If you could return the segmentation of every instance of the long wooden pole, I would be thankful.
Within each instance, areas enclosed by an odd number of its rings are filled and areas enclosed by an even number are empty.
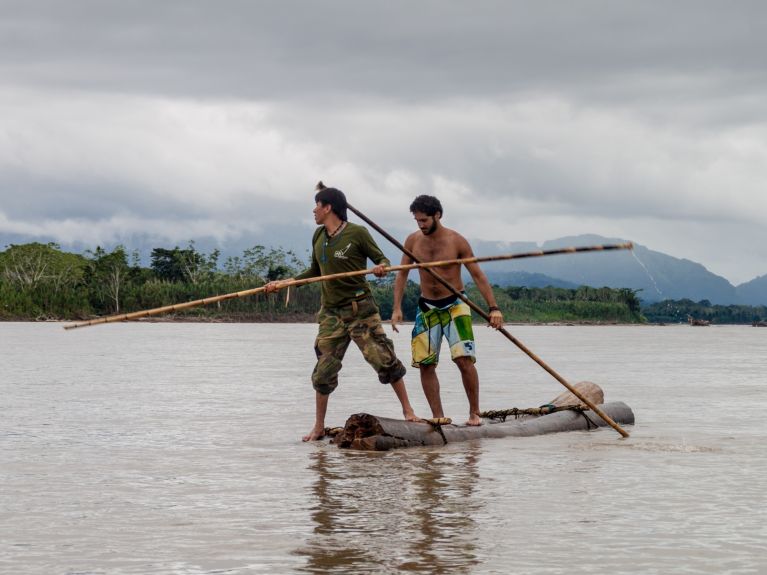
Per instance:
[[[557,380],[601,418],[625,438],[629,437],[628,433],[606,414],[568,382],[552,368],[503,327],[496,330],[501,333]],[[491,321],[488,314],[428,266],[423,266],[436,280],[467,304],[473,310],[486,320]],[[376,230],[405,254],[414,262],[419,263],[418,259],[398,241],[357,209],[348,204],[347,208]],[[633,249],[632,243],[614,245],[611,249]],[[574,249],[569,253],[575,253]]]
[[[553,250],[535,251],[522,253],[468,258],[392,266],[384,269],[389,272],[421,268],[444,267],[444,266],[528,258],[571,253],[625,249],[631,249],[632,244],[615,244],[580,247],[571,247]],[[67,330],[87,326],[125,321],[182,310],[190,308],[253,295],[265,291],[265,286],[255,288],[156,308],[123,314],[109,316],[64,326]],[[372,268],[283,282],[280,289],[318,282],[369,274],[374,273]]]

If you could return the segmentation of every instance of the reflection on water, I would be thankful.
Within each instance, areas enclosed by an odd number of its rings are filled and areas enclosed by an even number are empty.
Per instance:
[[[314,526],[312,538],[295,553],[308,559],[303,571],[311,573],[339,573],[392,570],[420,573],[469,573],[479,561],[476,552],[477,529],[475,519],[485,504],[474,496],[479,476],[476,464],[481,452],[478,446],[469,446],[459,452],[410,451],[406,457],[399,453],[380,454],[329,452],[333,447],[321,447],[310,456],[309,469],[315,479],[310,488],[313,502],[310,513]]]

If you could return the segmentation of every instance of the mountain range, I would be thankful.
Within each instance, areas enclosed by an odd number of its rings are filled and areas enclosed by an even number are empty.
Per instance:
[[[624,287],[639,290],[638,296],[647,303],[671,299],[709,300],[713,304],[767,305],[767,274],[737,286],[732,285],[728,280],[709,271],[701,264],[685,259],[681,259],[634,244],[633,250],[571,254],[497,262],[484,265],[483,269],[491,282],[501,286],[511,285],[571,287],[586,285],[594,287]],[[592,235],[578,235],[548,241],[541,245],[529,242],[512,242],[506,243],[474,241],[472,246],[476,254],[489,255],[557,249],[562,247],[623,243],[627,240]]]

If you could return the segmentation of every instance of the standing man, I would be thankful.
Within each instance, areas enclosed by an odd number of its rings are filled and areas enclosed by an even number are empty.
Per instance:
[[[475,366],[476,354],[469,306],[435,279],[427,270],[419,267],[421,294],[412,335],[412,366],[419,367],[422,386],[434,418],[444,417],[436,368],[439,358],[442,337],[447,338],[452,359],[460,371],[463,384],[469,403],[469,417],[465,425],[481,426],[479,412],[479,377]],[[405,240],[405,248],[421,262],[428,262],[473,257],[472,249],[466,239],[457,232],[442,225],[443,210],[440,201],[433,196],[421,195],[414,200],[410,207],[420,231],[412,234]],[[490,326],[497,329],[503,326],[503,317],[496,303],[492,289],[484,273],[476,262],[465,265],[489,307]],[[402,321],[401,305],[409,270],[400,270],[395,281],[393,310],[391,322],[395,332],[397,323]],[[437,272],[448,284],[463,292],[460,264],[441,268]],[[409,256],[403,255],[402,264],[414,263]]]
[[[312,381],[316,394],[316,416],[314,426],[302,441],[311,441],[323,438],[329,396],[338,385],[338,376],[345,353],[351,340],[359,347],[365,359],[377,372],[381,383],[390,384],[401,404],[405,420],[420,421],[411,407],[403,379],[406,369],[396,356],[392,342],[385,334],[378,308],[366,279],[362,275],[321,282],[321,307],[318,317],[319,329],[314,348],[317,356],[317,361],[312,374]],[[314,219],[319,226],[313,235],[311,265],[307,270],[290,280],[274,281],[265,285],[267,293],[277,291],[288,281],[344,272],[365,270],[368,258],[375,263],[373,272],[378,278],[386,275],[384,268],[390,264],[365,227],[347,222],[347,204],[345,195],[338,189],[325,187],[320,181],[315,198]]]

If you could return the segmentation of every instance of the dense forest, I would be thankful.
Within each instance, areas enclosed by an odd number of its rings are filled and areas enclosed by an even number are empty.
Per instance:
[[[218,251],[202,254],[191,241],[185,248],[154,248],[149,267],[142,266],[138,254],[119,246],[109,252],[100,248],[80,254],[62,251],[56,244],[35,243],[10,246],[0,253],[0,320],[77,320],[118,313],[125,313],[259,287],[268,281],[292,276],[305,268],[305,262],[291,251],[257,245],[236,256],[222,260]],[[642,308],[636,290],[582,287],[576,289],[556,288],[494,287],[496,298],[507,322],[637,323],[686,321],[687,314],[711,320],[715,323],[747,323],[767,317],[766,309],[743,306],[712,306],[706,302],[665,302]],[[191,309],[175,315],[174,319],[230,321],[312,321],[319,307],[319,284],[313,284],[292,290],[287,305],[284,293],[262,294]],[[384,279],[370,281],[383,318],[391,314],[393,274]],[[405,319],[413,320],[420,288],[412,280],[407,286],[403,307]],[[484,307],[484,302],[474,286],[468,285],[467,295]]]
[[[656,323],[687,323],[689,318],[708,321],[712,324],[750,324],[767,321],[767,306],[727,305],[713,305],[707,300],[702,300],[696,303],[688,299],[680,300],[667,300],[642,307],[642,312],[649,322]]]
[[[95,316],[130,312],[259,287],[269,280],[292,276],[303,264],[293,252],[256,246],[222,262],[217,251],[207,254],[199,252],[191,242],[186,248],[156,248],[151,252],[151,267],[142,267],[137,252],[129,253],[122,245],[109,252],[100,248],[80,254],[63,252],[56,244],[33,244],[13,245],[0,254],[0,319],[38,320],[51,319],[83,319]],[[231,320],[289,321],[306,319],[319,305],[319,290],[317,286],[308,286],[291,294],[291,305],[286,309],[278,295],[233,299],[216,306],[195,308],[184,312],[183,316],[203,318],[219,316]]]

